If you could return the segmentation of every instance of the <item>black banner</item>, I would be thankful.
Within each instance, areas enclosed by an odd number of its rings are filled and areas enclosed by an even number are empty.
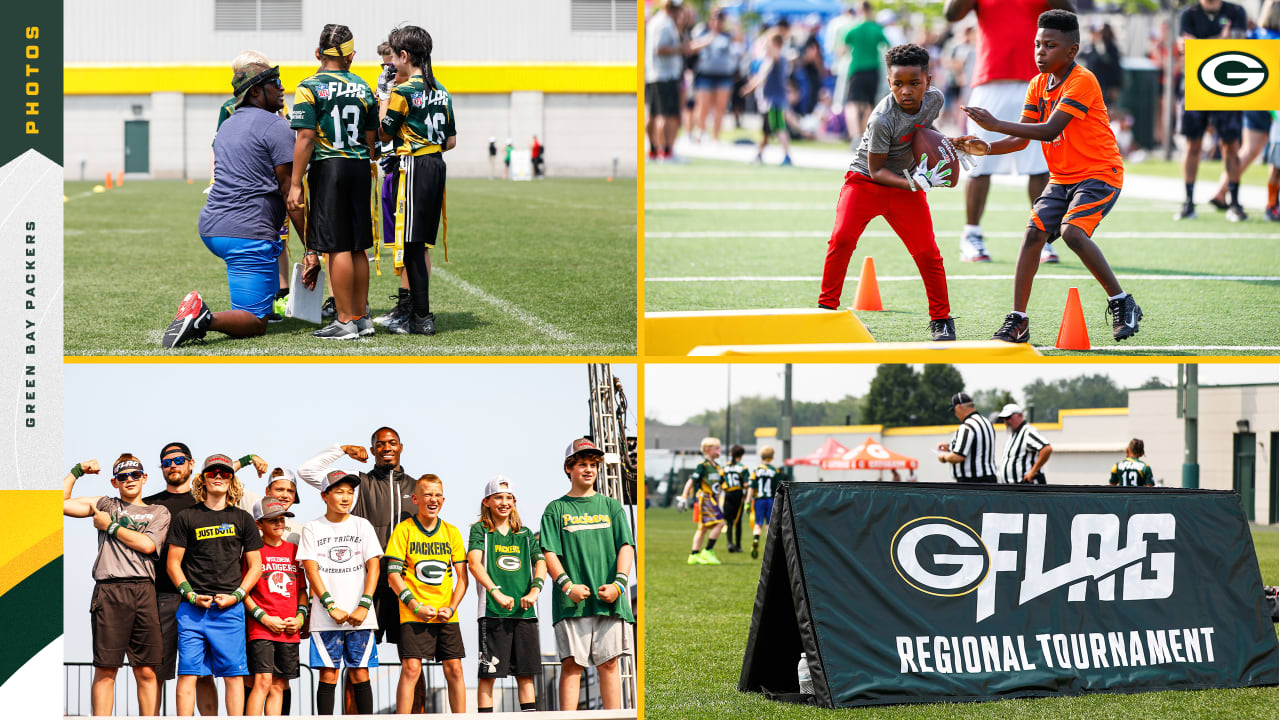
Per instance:
[[[812,702],[827,707],[1164,690],[1276,685],[1280,661],[1249,528],[1236,492],[1140,488],[831,482],[784,484],[778,493],[739,688],[796,698],[799,653],[807,654],[814,686]]]

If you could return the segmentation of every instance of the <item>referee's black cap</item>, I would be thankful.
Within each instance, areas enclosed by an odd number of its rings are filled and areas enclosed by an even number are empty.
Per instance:
[[[969,394],[962,391],[963,392],[958,392],[952,396],[948,409],[952,410],[956,407],[961,405],[972,404],[973,400]]]

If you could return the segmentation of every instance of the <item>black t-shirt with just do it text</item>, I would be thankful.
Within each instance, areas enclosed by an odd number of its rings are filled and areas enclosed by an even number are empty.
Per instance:
[[[233,505],[216,511],[202,503],[179,513],[170,525],[169,543],[173,546],[186,548],[180,567],[194,590],[201,595],[232,594],[242,581],[242,557],[245,552],[262,549],[263,543],[258,528],[249,513]]]

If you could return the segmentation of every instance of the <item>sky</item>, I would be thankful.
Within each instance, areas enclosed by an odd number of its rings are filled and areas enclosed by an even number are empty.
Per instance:
[[[706,410],[725,408],[727,392],[735,399],[748,396],[783,396],[785,366],[777,364],[649,364],[645,365],[645,415],[667,424],[681,424],[690,417]],[[1006,364],[956,364],[970,391],[997,388],[1009,389],[1017,402],[1023,402],[1022,388],[1038,378],[1048,381],[1098,373],[1106,374],[1122,387],[1137,386],[1153,376],[1161,376],[1170,386],[1176,381],[1177,365],[1172,363],[1148,364],[1111,363],[1091,364],[1071,363]],[[795,364],[792,373],[792,401],[836,400],[848,394],[861,396],[867,393],[877,365],[839,365]],[[1273,364],[1232,363],[1202,363],[1199,367],[1199,381],[1201,385],[1265,382],[1280,383],[1280,366]]]
[[[372,430],[385,425],[398,429],[404,446],[402,465],[412,474],[436,473],[444,480],[446,501],[440,517],[464,533],[477,520],[484,483],[495,474],[505,474],[516,486],[517,508],[525,524],[537,528],[543,508],[570,488],[562,467],[567,444],[589,432],[587,367],[580,363],[404,364],[167,364],[66,366],[64,466],[96,458],[106,467],[125,450],[139,456],[148,475],[144,495],[165,488],[158,464],[159,450],[170,441],[185,441],[199,460],[218,451],[236,457],[255,452],[269,463],[294,468],[335,443],[368,446]],[[93,585],[91,570],[96,553],[96,533],[90,520],[68,518],[64,526],[64,617],[66,662],[92,661],[88,607]],[[477,606],[473,582],[459,610],[468,656],[463,666],[469,684],[474,685]],[[628,434],[635,434],[637,398],[636,365],[612,365],[629,401]],[[318,517],[325,509],[317,491],[303,483],[294,511],[300,523]],[[115,493],[105,475],[85,476],[74,486],[75,497]],[[543,652],[555,649],[549,600],[541,599],[539,610]],[[250,467],[237,474],[247,488],[261,494],[266,484]],[[344,457],[333,467],[355,471],[372,467]],[[393,645],[378,648],[383,659],[397,659]]]

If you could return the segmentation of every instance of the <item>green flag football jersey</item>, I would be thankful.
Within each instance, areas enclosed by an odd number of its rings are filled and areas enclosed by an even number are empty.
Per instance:
[[[512,610],[506,610],[499,606],[490,593],[486,592],[477,583],[477,590],[481,598],[478,616],[505,618],[537,618],[536,604],[526,609],[520,608],[520,598],[529,592],[532,585],[533,573],[537,562],[542,559],[542,553],[531,530],[525,526],[516,532],[501,533],[487,530],[482,522],[475,522],[469,530],[468,553],[475,550],[483,551],[483,565],[490,578],[501,591],[515,600]]]
[[[695,493],[704,493],[715,495],[723,479],[723,469],[714,461],[704,458],[694,470],[691,477],[694,481],[694,487]]]
[[[434,146],[442,150],[447,138],[456,135],[451,95],[437,79],[435,90],[427,89],[422,75],[414,75],[410,80],[395,87],[388,101],[387,111],[382,121],[382,130],[392,137],[398,155],[418,155]]]
[[[743,464],[739,462],[731,464],[725,468],[724,473],[723,486],[726,491],[733,491],[740,492],[745,490],[751,479],[751,474],[749,469]]]
[[[778,476],[780,474],[778,469],[769,464],[761,464],[755,469],[753,477],[750,484],[750,488],[755,491],[756,498],[769,498],[773,497]]]
[[[634,544],[625,512],[618,500],[597,493],[584,497],[563,496],[547,505],[542,518],[540,538],[542,549],[555,554],[572,583],[589,586],[592,594],[580,603],[573,603],[565,593],[554,584],[554,577],[547,585],[553,599],[553,623],[571,617],[615,616],[634,623],[629,599],[624,592],[614,603],[605,603],[597,597],[597,588],[614,582],[617,571],[617,554],[622,547]]]
[[[372,91],[363,79],[347,71],[322,71],[302,81],[296,91],[293,110],[289,115],[292,129],[315,129],[316,135],[312,158],[313,162],[333,158],[370,159],[370,149],[366,143],[366,131],[378,129],[378,107]]]
[[[1128,457],[1114,465],[1109,480],[1110,484],[1129,487],[1138,486],[1154,486],[1153,474],[1149,465],[1143,461],[1136,458]]]
[[[233,114],[236,108],[236,98],[233,96],[229,98],[220,106],[216,129],[220,129],[221,125]]]

